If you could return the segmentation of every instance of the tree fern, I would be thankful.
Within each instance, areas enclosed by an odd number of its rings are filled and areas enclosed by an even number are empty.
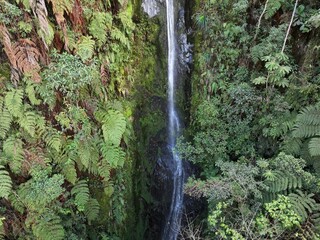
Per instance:
[[[90,194],[89,195],[89,190],[87,180],[81,180],[79,181],[78,181],[71,191],[71,194],[75,196],[75,203],[80,211],[83,211],[85,208],[85,206],[89,200]]]
[[[49,211],[47,211],[40,216],[35,219],[35,223],[32,225],[32,229],[35,236],[40,240],[61,240],[65,239],[65,231],[61,223],[61,218],[57,215]]]
[[[80,56],[81,60],[85,62],[86,61],[92,58],[93,54],[94,54],[94,50],[95,42],[92,38],[91,36],[83,36],[78,44],[77,49],[77,54]]]
[[[5,97],[5,104],[7,108],[12,115],[12,116],[17,117],[21,116],[23,111],[22,105],[23,91],[24,90],[18,89],[13,89],[7,93]]]
[[[84,212],[89,222],[90,222],[98,218],[98,215],[100,210],[100,206],[97,200],[93,198],[90,198],[88,202],[86,203],[85,207]]]
[[[4,139],[11,126],[12,118],[11,114],[10,113],[6,107],[4,102],[4,98],[2,97],[0,97],[0,137]]]
[[[10,177],[8,172],[5,170],[4,166],[0,165],[0,198],[8,198],[9,194],[10,195],[12,187],[12,182],[11,177]],[[0,224],[1,226],[1,222]]]
[[[111,110],[109,110],[104,116],[102,120],[103,126],[102,124],[102,129],[105,142],[108,144],[112,144],[116,146],[119,146],[122,136],[125,131],[126,127],[126,122],[125,118],[123,114],[117,111]]]

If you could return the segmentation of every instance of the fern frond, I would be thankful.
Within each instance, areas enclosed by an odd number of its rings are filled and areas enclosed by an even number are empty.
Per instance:
[[[90,194],[89,195],[89,190],[87,180],[81,180],[77,182],[77,183],[73,188],[71,191],[71,194],[75,196],[75,204],[76,204],[79,211],[84,211],[85,207],[85,206],[89,200]]]
[[[55,214],[51,212],[46,212],[36,219],[36,222],[32,225],[32,229],[35,236],[40,240],[61,240],[65,239],[65,231],[61,223],[61,218]]]
[[[30,101],[31,105],[35,105],[36,106],[40,104],[41,102],[41,100],[36,98],[36,94],[34,86],[32,83],[28,83],[25,89],[26,94]]]
[[[296,125],[293,131],[293,136],[297,138],[307,138],[312,137],[318,135],[320,135],[320,124],[319,126],[309,125]]]
[[[309,106],[305,108],[298,114],[297,119],[297,124],[300,125],[312,125],[316,126],[320,125],[320,110],[318,106]]]
[[[117,111],[111,110],[109,110],[102,121],[103,124],[102,127],[103,134],[106,144],[112,144],[115,146],[119,146],[121,141],[122,136],[125,131],[126,127],[126,122],[125,118],[123,114]]]
[[[31,75],[31,79],[35,82],[41,82],[41,78],[38,72],[41,68],[39,64],[39,59],[40,61],[41,54],[37,47],[35,43],[28,39],[21,39],[13,45],[13,53],[15,56],[15,62],[14,66],[18,66],[17,67],[22,73]]]
[[[102,47],[105,43],[107,39],[107,30],[110,29],[111,29],[112,23],[112,15],[108,13],[102,12],[95,12],[93,17],[90,23],[89,27],[89,31],[92,36],[97,40],[97,43],[99,47]]]
[[[112,39],[119,41],[119,42],[129,50],[130,50],[130,42],[128,38],[117,28],[113,28],[111,32],[111,35]]]
[[[59,133],[56,129],[52,128],[47,128],[45,132],[43,134],[43,140],[46,142],[47,146],[57,151],[58,152],[60,151],[61,145],[62,145],[61,140]]]
[[[48,14],[46,6],[44,0],[37,0],[35,4],[32,6],[32,10],[34,15],[38,21],[39,29],[38,33],[46,47],[48,50],[48,45],[50,45],[53,39],[54,35],[54,31],[50,24],[49,23],[48,18]]]
[[[111,167],[109,163],[107,162],[109,161],[101,161],[99,165],[98,172],[99,170],[99,174],[103,179],[104,177],[104,181],[108,181],[110,179],[110,175]]]
[[[91,36],[83,36],[80,40],[80,41],[77,47],[77,53],[80,57],[83,62],[84,62],[92,58],[94,53],[94,50],[95,42],[92,38]]]
[[[100,210],[100,206],[97,200],[91,197],[85,206],[84,212],[89,222],[89,223],[94,220],[98,218],[98,215]]]
[[[6,236],[3,223],[3,221],[6,219],[0,216],[0,240],[4,240],[5,238],[5,234]]]
[[[22,163],[24,159],[23,143],[22,140],[13,136],[11,136],[4,141],[3,146],[3,150],[6,156],[9,160],[9,165],[12,171],[16,173],[19,173],[21,170]]]
[[[67,163],[63,165],[62,172],[62,173],[64,176],[66,180],[73,184],[75,184],[77,180],[77,172],[75,167],[75,163],[72,161],[68,161]]]
[[[308,144],[310,154],[312,157],[316,156],[320,156],[320,139],[319,137],[317,138],[312,138],[309,143],[309,146]]]
[[[123,167],[123,166],[125,159],[125,153],[121,148],[107,145],[103,143],[101,143],[100,148],[103,157],[103,161],[107,161],[108,163],[112,168]]]
[[[313,194],[306,194],[299,190],[297,190],[296,193],[292,193],[288,195],[289,198],[291,202],[296,213],[299,214],[302,220],[302,222],[305,222],[310,214],[312,214],[312,213],[320,210],[320,204],[316,203],[316,202],[312,197],[315,195]]]
[[[266,10],[265,17],[267,19],[271,18],[281,7],[283,3],[283,0],[270,0],[268,3]]]
[[[0,137],[4,139],[11,126],[12,118],[12,117],[9,111],[5,106],[4,99],[3,97],[0,97]]]
[[[22,114],[23,115],[19,118],[18,122],[21,128],[23,128],[26,132],[30,134],[30,136],[34,137],[35,133],[36,121],[36,114],[34,112],[30,111],[27,111]]]
[[[12,186],[12,182],[11,177],[10,177],[8,172],[6,171],[4,166],[0,165],[0,198],[8,198],[11,192]]]
[[[23,90],[19,89],[11,89],[11,91],[7,92],[6,96],[5,97],[5,105],[6,107],[9,111],[11,115],[15,117],[19,117],[22,115],[23,111],[22,104],[23,94]]]

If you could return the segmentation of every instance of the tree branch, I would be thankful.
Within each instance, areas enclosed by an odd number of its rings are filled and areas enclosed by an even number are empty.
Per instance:
[[[265,14],[269,0],[267,0],[264,7],[263,11],[259,18],[257,27],[256,32],[254,37],[254,41],[256,40],[260,27],[263,15]]]
[[[286,35],[284,41],[281,53],[283,53],[285,49],[286,44],[289,34],[294,18],[298,3],[299,0],[296,0],[294,8],[291,19],[290,23],[288,27]]]

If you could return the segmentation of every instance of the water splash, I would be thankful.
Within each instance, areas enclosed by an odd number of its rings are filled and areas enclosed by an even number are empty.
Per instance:
[[[181,217],[181,213],[183,201],[183,190],[184,174],[182,161],[179,156],[174,150],[176,143],[176,139],[179,133],[180,129],[180,123],[178,115],[176,110],[175,103],[175,84],[177,65],[177,50],[175,32],[175,21],[174,0],[166,0],[167,29],[168,45],[168,111],[169,115],[168,138],[168,144],[169,150],[172,154],[172,158],[171,171],[173,179],[173,190],[170,208],[166,221],[164,232],[162,238],[164,240],[176,240],[179,232]]]

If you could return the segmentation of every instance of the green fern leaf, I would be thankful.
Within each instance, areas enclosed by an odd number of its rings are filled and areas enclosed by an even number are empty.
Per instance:
[[[89,222],[90,222],[98,218],[98,215],[100,210],[100,206],[97,200],[91,197],[85,206],[84,212]]]
[[[115,146],[119,146],[121,141],[122,136],[125,131],[126,127],[126,122],[125,118],[123,114],[117,111],[111,110],[109,110],[108,113],[103,120],[102,130],[103,132],[104,139],[107,145],[108,144],[112,144]]]
[[[35,236],[40,240],[61,240],[65,239],[65,232],[63,227],[61,223],[61,218],[53,213],[49,212],[48,212],[44,214],[37,218],[36,222],[32,225],[32,229]]]
[[[130,42],[128,38],[117,28],[113,28],[111,32],[111,35],[112,39],[119,41],[120,43],[128,49],[130,50]]]
[[[30,136],[34,137],[35,133],[36,121],[36,114],[34,112],[28,111],[26,112],[24,112],[20,117],[18,121],[19,124],[26,132],[30,134]]]
[[[71,194],[75,196],[75,204],[76,204],[79,211],[84,211],[85,207],[85,206],[89,200],[89,195],[90,197],[89,190],[87,180],[81,180],[77,182],[77,183],[73,188],[71,191]]]
[[[307,138],[312,137],[316,135],[319,135],[320,131],[320,126],[304,125],[296,125],[293,131],[293,136],[297,138]]]
[[[266,11],[265,16],[266,19],[268,19],[272,17],[281,7],[283,3],[283,0],[269,0]]]
[[[123,166],[125,159],[125,154],[123,150],[121,148],[112,146],[106,145],[103,143],[101,143],[101,150],[104,162],[105,161],[107,161],[110,166],[114,168],[120,167],[124,167]]]
[[[11,126],[12,118],[12,117],[9,111],[5,106],[4,100],[1,96],[0,99],[0,137],[4,139]]]
[[[10,177],[8,172],[6,171],[4,166],[0,165],[0,198],[8,198],[11,192],[12,186],[12,182],[11,177]]]
[[[309,146],[308,144],[310,154],[312,157],[319,156],[320,156],[320,138],[312,138],[309,143]]]
[[[68,181],[73,184],[75,184],[77,180],[77,172],[75,167],[75,163],[73,161],[69,161],[63,166],[62,171],[62,173],[67,181]]]
[[[11,136],[4,141],[3,146],[3,150],[5,154],[9,161],[9,165],[12,171],[16,173],[19,173],[21,170],[21,166],[24,159],[23,143],[21,139],[16,138],[12,136]]]
[[[48,147],[57,151],[58,152],[60,152],[61,146],[62,145],[61,140],[59,133],[56,129],[52,128],[47,128],[45,132],[43,132],[43,139],[46,143]]]
[[[41,100],[36,98],[36,95],[34,85],[32,83],[28,83],[25,89],[25,91],[30,101],[31,105],[33,105],[37,106],[41,104]]]
[[[95,42],[92,38],[91,36],[83,36],[80,40],[80,41],[77,47],[77,53],[80,57],[83,62],[84,62],[92,58],[94,53],[94,50]]]
[[[106,161],[102,161],[99,165],[98,169],[99,173],[100,176],[104,178],[104,181],[108,181],[110,178],[110,174],[111,168],[110,164]]]
[[[5,97],[5,104],[12,116],[17,117],[21,116],[23,111],[22,106],[23,90],[19,89],[13,89],[7,93]]]
[[[305,108],[298,114],[297,119],[298,126],[299,125],[313,125],[317,126],[320,125],[320,111],[319,106],[310,106]]]
[[[90,33],[97,41],[98,46],[101,47],[106,43],[107,37],[107,30],[110,29],[111,29],[112,23],[112,15],[108,14],[110,13],[100,12],[95,12],[93,17],[90,23],[89,27],[89,31]]]

